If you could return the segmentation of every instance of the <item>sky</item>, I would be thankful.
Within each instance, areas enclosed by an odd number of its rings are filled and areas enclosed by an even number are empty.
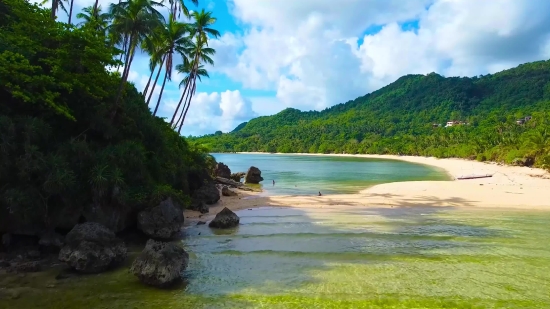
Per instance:
[[[199,83],[182,131],[184,136],[210,134],[216,131],[229,132],[241,123],[255,117],[274,114],[289,107],[305,110],[321,110],[336,104],[343,103],[378,89],[407,74],[426,74],[433,72],[446,76],[474,76],[497,72],[526,62],[550,59],[550,1],[544,0],[289,0],[199,0],[198,8],[187,0],[190,10],[203,9],[212,11],[217,20],[214,26],[221,33],[221,37],[210,40],[209,46],[215,49],[214,66],[206,66],[211,77]],[[183,77],[175,73],[167,84],[159,108],[159,116],[170,118],[183,91],[177,86]],[[150,76],[147,54],[136,55],[129,78],[141,92]],[[86,6],[93,5],[94,0],[75,0],[75,12]],[[104,8],[113,1],[99,0]],[[161,82],[160,78],[154,96],[158,97]],[[157,101],[153,98],[150,106],[153,110]],[[62,11],[59,20],[67,20]]]

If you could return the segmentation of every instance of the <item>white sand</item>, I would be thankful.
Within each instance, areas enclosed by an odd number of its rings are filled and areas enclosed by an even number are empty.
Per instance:
[[[534,210],[550,210],[550,177],[549,173],[541,169],[508,166],[458,159],[439,159],[431,157],[398,156],[386,155],[347,155],[343,154],[331,156],[349,156],[371,158],[392,159],[432,166],[444,170],[453,178],[465,175],[478,174],[494,174],[491,178],[474,179],[470,180],[400,182],[377,185],[364,190],[356,194],[313,196],[275,196],[267,197],[252,193],[237,190],[239,197],[223,197],[219,203],[211,206],[209,215],[205,216],[193,211],[186,211],[186,216],[194,221],[199,220],[208,220],[225,207],[235,210],[244,209],[261,206],[285,206],[315,208],[330,208],[335,210],[348,207],[383,207],[446,206],[459,207],[525,209]],[[315,154],[299,154],[303,155],[317,155]]]

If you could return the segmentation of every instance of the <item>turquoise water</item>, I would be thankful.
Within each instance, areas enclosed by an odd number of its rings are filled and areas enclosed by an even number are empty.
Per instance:
[[[371,159],[356,157],[324,156],[285,155],[273,154],[225,154],[214,153],[213,155],[218,162],[222,162],[229,166],[232,172],[246,172],[250,166],[255,166],[261,169],[264,180],[262,184],[263,190],[270,195],[309,195],[316,194],[320,191],[324,194],[335,194],[354,193],[376,184],[403,181],[436,180],[450,180],[449,176],[442,170],[428,166],[395,160]],[[275,187],[271,184],[275,179]]]
[[[546,212],[531,212],[457,209],[445,207],[417,207],[371,208],[335,207],[320,209],[262,208],[240,211],[241,225],[234,229],[222,231],[213,230],[204,225],[187,227],[181,242],[190,254],[190,266],[184,273],[185,282],[168,290],[160,290],[144,286],[128,272],[128,267],[139,248],[132,248],[126,265],[112,272],[55,281],[56,270],[19,277],[12,275],[0,275],[0,288],[17,289],[22,295],[16,300],[0,300],[0,308],[312,308],[550,308],[550,247],[548,243],[550,214]]]

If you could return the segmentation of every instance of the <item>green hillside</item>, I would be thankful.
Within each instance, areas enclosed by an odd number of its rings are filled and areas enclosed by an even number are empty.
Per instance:
[[[520,163],[534,161],[540,166],[550,161],[550,61],[538,61],[490,75],[470,78],[466,77],[443,77],[437,74],[403,76],[391,84],[367,95],[321,111],[302,112],[295,109],[286,109],[275,115],[259,117],[241,125],[231,133],[202,136],[194,139],[209,146],[214,152],[255,151],[293,153],[303,152],[316,153],[362,153],[395,154],[447,157],[458,157]],[[445,128],[446,121],[461,121],[467,124]],[[524,124],[518,125],[516,121],[527,116],[533,117]],[[442,127],[433,127],[440,123]]]

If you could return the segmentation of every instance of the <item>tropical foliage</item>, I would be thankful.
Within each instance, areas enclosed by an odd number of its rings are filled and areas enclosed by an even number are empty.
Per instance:
[[[426,75],[408,75],[379,90],[356,99],[321,111],[301,112],[295,109],[287,109],[273,116],[257,118],[240,125],[231,133],[209,135],[192,139],[208,145],[216,152],[244,151],[322,153],[350,153],[393,154],[467,158],[529,165],[534,162],[539,166],[550,166],[550,61],[539,61],[491,75],[468,78],[446,78],[434,73]],[[448,121],[461,121],[468,124],[445,127]],[[527,116],[533,117],[523,124],[516,121]]]
[[[196,22],[180,23],[171,18],[167,22],[159,12],[160,4],[150,0],[132,0],[111,4],[108,13],[103,13],[100,6],[86,8],[76,16],[83,21],[76,26],[58,22],[53,17],[57,13],[20,0],[2,0],[0,4],[0,156],[0,232],[28,228],[32,230],[57,227],[70,228],[82,215],[86,218],[90,204],[99,209],[115,209],[132,211],[158,203],[160,199],[170,196],[185,204],[193,190],[201,185],[205,168],[214,162],[203,148],[184,139],[163,119],[153,116],[146,103],[144,95],[127,82],[129,70],[139,47],[150,46],[152,68],[165,68],[164,78],[168,79],[177,59],[184,63],[192,63],[203,56],[192,54],[193,39],[208,40],[196,30]],[[200,63],[189,69],[195,74],[206,76]],[[122,65],[122,73],[111,71]]]

